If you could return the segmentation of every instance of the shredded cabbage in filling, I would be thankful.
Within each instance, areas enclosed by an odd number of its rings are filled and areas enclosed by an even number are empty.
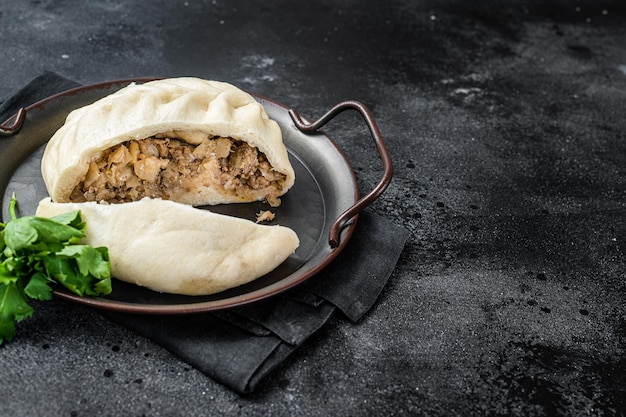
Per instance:
[[[198,145],[192,145],[180,139],[182,132],[175,133],[170,132],[140,140],[127,141],[101,152],[93,157],[84,180],[77,185],[70,196],[70,201],[75,202],[93,201],[116,203],[135,201],[145,197],[169,199],[182,192],[193,192],[208,186],[220,186],[227,194],[245,197],[252,191],[262,190],[268,203],[273,207],[280,205],[280,190],[285,178],[284,174],[274,171],[262,152],[242,141],[231,138],[221,137],[206,138]]]

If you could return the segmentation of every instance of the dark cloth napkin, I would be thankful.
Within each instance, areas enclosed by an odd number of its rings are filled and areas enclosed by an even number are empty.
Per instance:
[[[80,84],[59,75],[53,72],[48,71],[34,79],[14,94],[4,99],[0,99],[0,125],[17,113],[20,108],[36,103],[36,102],[60,92],[65,91],[80,86]]]
[[[353,235],[341,254],[318,274],[299,286],[266,300],[243,306],[225,310],[187,315],[150,316],[103,311],[106,317],[147,337],[215,380],[241,393],[252,392],[264,378],[290,354],[326,323],[337,311],[356,325],[375,303],[393,271],[409,235],[407,230],[367,210],[361,213]],[[11,116],[20,108],[61,91],[78,86],[75,82],[48,71],[0,104],[0,124]]]

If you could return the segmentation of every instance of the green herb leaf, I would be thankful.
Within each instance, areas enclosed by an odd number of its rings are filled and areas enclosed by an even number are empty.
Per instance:
[[[23,250],[36,251],[47,249],[46,243],[52,243],[71,244],[79,242],[84,235],[82,231],[75,228],[69,225],[59,223],[52,219],[28,216],[11,221],[5,225],[5,245],[15,253],[18,253]]]
[[[33,275],[24,289],[25,294],[29,297],[34,299],[41,300],[48,300],[52,298],[52,291],[49,285],[49,280],[42,272],[38,272]]]
[[[15,323],[33,315],[33,308],[28,305],[22,291],[19,287],[17,282],[6,285],[0,285],[0,345],[4,340],[11,341],[15,334]]]
[[[86,227],[86,223],[82,219],[80,211],[73,211],[65,213],[52,217],[52,220],[56,221],[56,222],[70,226],[84,233]]]
[[[13,338],[15,334],[15,323],[33,314],[33,308],[27,304],[27,299],[48,300],[52,298],[51,282],[56,282],[78,295],[96,296],[109,294],[112,289],[108,249],[103,247],[97,248],[81,244],[86,226],[79,211],[70,212],[51,218],[32,216],[17,217],[15,212],[16,200],[13,196],[8,207],[10,219],[7,223],[0,223],[0,344]]]

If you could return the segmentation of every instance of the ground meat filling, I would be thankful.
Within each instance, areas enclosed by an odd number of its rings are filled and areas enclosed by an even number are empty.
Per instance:
[[[206,138],[198,145],[192,145],[172,135],[164,134],[141,140],[124,142],[100,153],[93,158],[84,180],[77,185],[70,196],[72,202],[94,201],[116,203],[135,201],[145,197],[169,199],[179,191],[192,192],[200,188],[217,184],[229,193],[244,197],[258,190],[263,190],[270,205],[274,207],[280,204],[280,189],[286,176],[273,170],[264,154],[245,142],[230,138],[220,137]]]

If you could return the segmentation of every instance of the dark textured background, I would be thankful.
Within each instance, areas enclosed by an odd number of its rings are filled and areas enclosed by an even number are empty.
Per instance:
[[[410,1],[148,1],[3,1],[0,8],[0,97],[7,96],[44,71],[52,70],[83,83],[133,77],[190,75],[226,81],[274,99],[313,119],[341,100],[360,99],[372,109],[389,146],[396,168],[393,183],[372,209],[407,227],[412,236],[376,308],[356,326],[338,316],[281,365],[253,395],[239,396],[196,371],[157,346],[86,308],[58,300],[38,305],[35,317],[20,323],[16,340],[0,349],[0,415],[13,416],[58,415],[190,416],[195,415],[460,415],[570,415],[623,416],[626,412],[626,119],[626,4],[621,1]],[[344,148],[365,191],[378,179],[380,166],[357,118],[342,115],[329,131]]]

